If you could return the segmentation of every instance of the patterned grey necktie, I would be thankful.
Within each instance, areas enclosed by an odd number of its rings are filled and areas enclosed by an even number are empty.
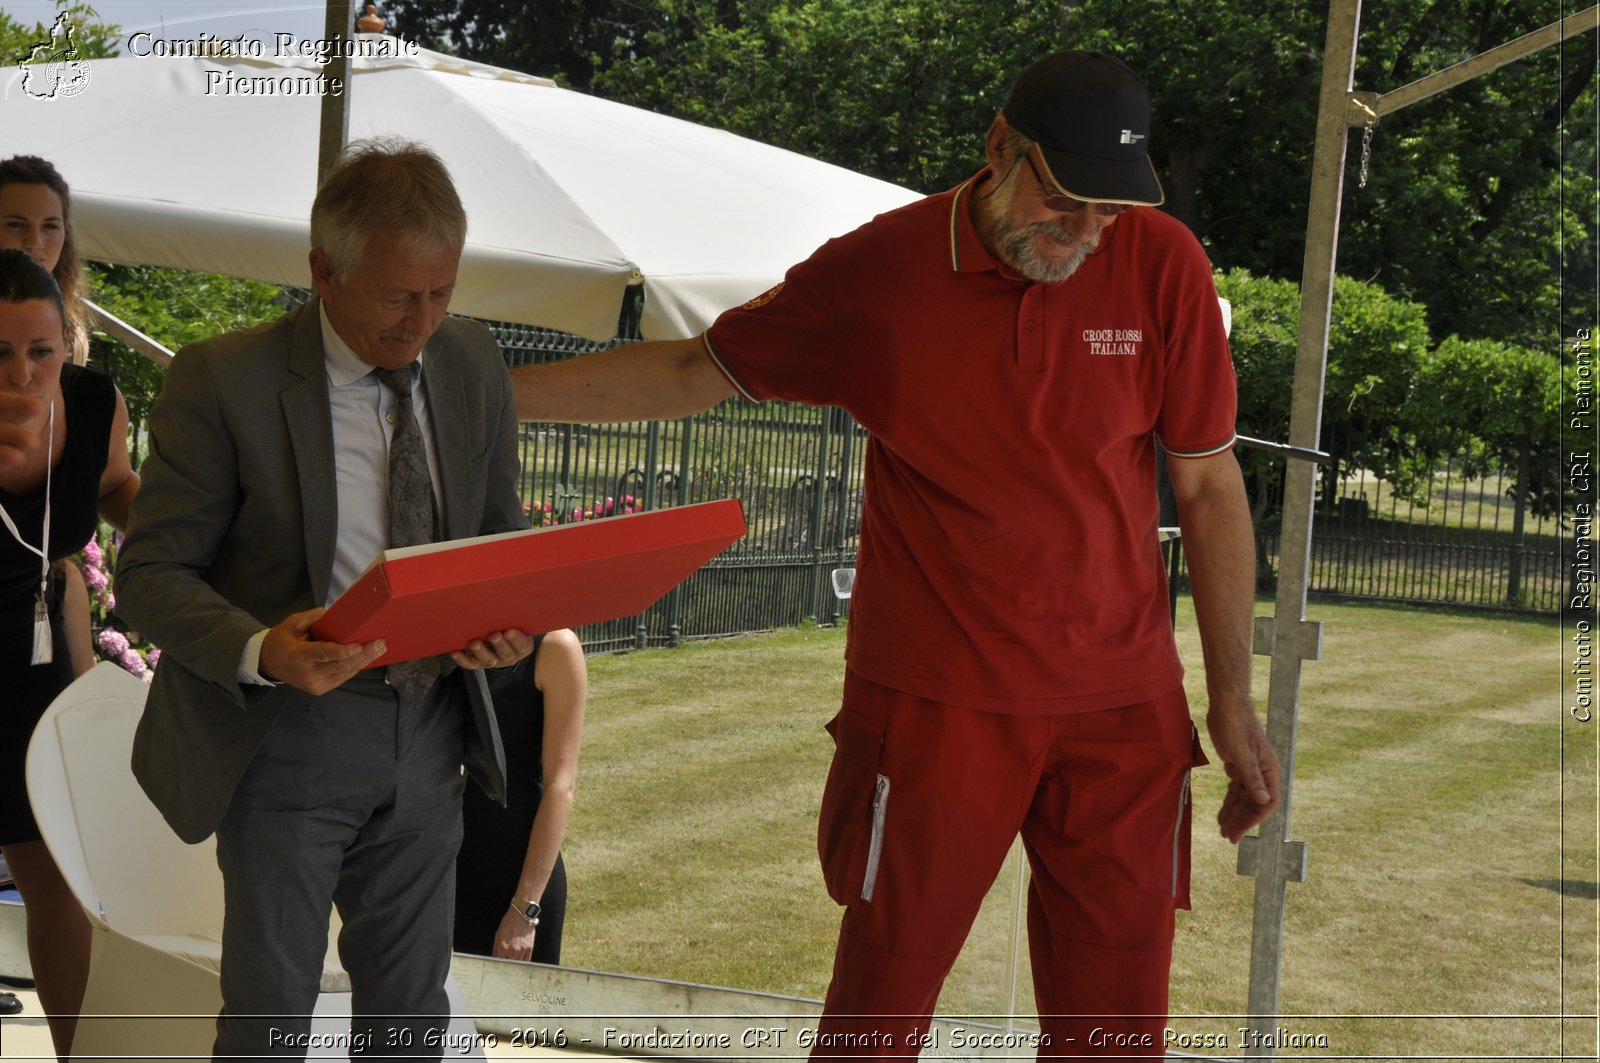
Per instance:
[[[372,373],[395,395],[394,430],[390,444],[388,470],[389,546],[393,548],[425,544],[437,541],[435,500],[421,431],[413,409],[411,389],[414,369],[409,365],[396,369],[375,368]],[[441,671],[438,658],[431,657],[387,666],[388,680],[409,704],[420,705]]]

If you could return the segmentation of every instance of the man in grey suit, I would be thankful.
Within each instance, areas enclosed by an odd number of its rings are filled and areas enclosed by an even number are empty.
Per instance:
[[[466,218],[443,164],[427,150],[394,141],[354,144],[320,188],[312,212],[310,261],[318,298],[267,325],[193,345],[176,356],[151,416],[152,447],[116,574],[120,615],[164,651],[134,743],[133,771],[175,831],[192,844],[214,832],[227,895],[216,1059],[305,1054],[333,904],[343,918],[338,947],[353,988],[352,1052],[440,1059],[437,1033],[446,1026],[454,861],[460,837],[461,765],[502,801],[504,760],[480,668],[513,664],[532,649],[523,632],[500,632],[421,666],[371,668],[385,646],[318,642],[310,626],[383,548],[400,544],[399,521],[419,521],[423,540],[462,538],[523,527],[513,405],[507,373],[493,339],[480,326],[446,316],[465,234]],[[412,464],[390,465],[405,449]]]

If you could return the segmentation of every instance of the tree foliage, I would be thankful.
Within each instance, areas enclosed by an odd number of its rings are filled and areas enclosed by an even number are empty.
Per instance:
[[[646,0],[391,0],[383,6],[389,32],[417,41],[425,46],[505,68],[553,78],[574,88],[588,89],[597,57],[610,55],[615,42],[627,40],[656,15],[657,4]]]
[[[1595,257],[1594,171],[1582,169],[1580,141],[1593,145],[1593,123],[1569,129],[1563,158],[1563,130],[1569,116],[1595,113],[1594,34],[1511,64],[1386,117],[1374,129],[1368,186],[1359,188],[1361,130],[1350,135],[1339,268],[1428,307],[1430,318],[1445,330],[1533,346],[1559,327],[1562,258]],[[1153,155],[1169,186],[1170,209],[1205,238],[1217,264],[1284,278],[1301,275],[1327,3],[1280,0],[1248,5],[1232,0],[1190,0],[1168,4],[1128,4],[1112,0],[1079,0],[1067,4],[1066,35],[1080,44],[1117,50],[1148,79],[1154,103]],[[1368,4],[1362,15],[1355,88],[1386,93],[1567,15],[1558,0],[1435,0],[1425,4]]]
[[[1535,347],[1547,344],[1562,324],[1562,262],[1581,246],[1594,256],[1594,170],[1563,154],[1564,126],[1595,112],[1594,33],[1525,58],[1384,118],[1374,131],[1368,189],[1351,191],[1343,226],[1344,269],[1425,303],[1438,330]],[[1358,84],[1386,92],[1562,18],[1570,10],[1551,0],[1500,0],[1494,4],[1459,1],[1413,9],[1408,5],[1381,5],[1374,28],[1363,32]],[[1592,161],[1594,126],[1591,118],[1577,144],[1586,143]]]
[[[1403,418],[1423,456],[1446,454],[1462,458],[1466,475],[1488,475],[1502,468],[1519,470],[1507,492],[1530,499],[1537,513],[1553,513],[1561,506],[1561,439],[1562,382],[1559,361],[1545,353],[1485,340],[1465,340],[1451,335],[1426,354],[1420,363]]]
[[[68,3],[63,0],[57,0],[57,13],[67,13],[76,28],[74,39],[79,53],[85,59],[105,58],[117,55],[122,29],[116,24],[100,22],[93,6],[85,3]],[[26,25],[0,9],[0,65],[12,65],[24,59],[34,46],[49,37],[53,22]]]
[[[394,0],[387,8],[395,32],[469,58],[559,79],[572,86],[751,137],[914,188],[933,190],[965,179],[981,162],[981,138],[1016,70],[1029,58],[1060,46],[1060,13],[1054,6],[1015,0],[749,0]]]
[[[1430,345],[1424,307],[1392,296],[1376,285],[1341,277],[1336,279],[1321,419],[1321,439],[1338,464],[1330,472],[1330,482],[1340,469],[1365,468],[1392,480],[1405,481],[1412,470],[1414,447],[1404,416],[1417,370]],[[1288,442],[1297,341],[1299,293],[1294,284],[1236,269],[1216,276],[1219,294],[1231,302],[1233,326],[1230,339],[1239,381],[1239,433],[1275,442]],[[1264,516],[1282,478],[1282,457],[1249,450],[1241,454],[1258,522]]]
[[[90,296],[95,302],[173,350],[220,333],[255,325],[282,314],[283,302],[277,287],[246,279],[156,267],[95,265],[90,268]],[[91,350],[91,362],[111,375],[126,398],[132,423],[143,424],[160,387],[162,368],[118,341],[96,333]]]
[[[621,42],[594,81],[596,89],[621,100],[723,128],[919,190],[934,191],[964,180],[981,165],[983,137],[1017,70],[1032,57],[1059,46],[1059,15],[1051,6],[1010,0],[804,0],[746,0],[730,18],[709,0],[660,5],[672,14],[632,40]]]
[[[1554,513],[1559,506],[1561,379],[1559,360],[1544,352],[1488,340],[1465,340],[1453,335],[1432,345],[1422,307],[1390,295],[1378,286],[1341,277],[1336,280],[1322,414],[1322,445],[1335,459],[1323,482],[1330,492],[1342,474],[1359,470],[1373,471],[1403,495],[1426,499],[1437,459],[1450,456],[1468,477],[1487,477],[1504,470],[1516,470],[1507,493],[1530,500],[1536,513]],[[1297,331],[1298,291],[1291,283],[1235,270],[1217,275],[1218,292],[1232,304],[1233,328],[1230,339],[1239,379],[1239,433],[1273,441],[1288,440]],[[1283,460],[1275,454],[1247,450],[1240,453],[1258,526],[1266,517],[1282,479]]]

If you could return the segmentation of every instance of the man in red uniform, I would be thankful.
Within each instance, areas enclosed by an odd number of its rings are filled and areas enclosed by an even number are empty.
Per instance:
[[[870,431],[861,536],[849,629],[843,707],[828,727],[837,745],[818,824],[825,884],[845,912],[815,1055],[890,1058],[912,1056],[982,901],[1019,831],[1033,867],[1028,926],[1044,1055],[1161,1055],[1175,910],[1188,904],[1189,772],[1205,760],[1184,698],[1157,542],[1156,443],[1165,448],[1188,555],[1207,674],[1209,734],[1231,782],[1217,820],[1235,842],[1277,804],[1279,767],[1249,699],[1249,634],[1254,575],[1253,538],[1234,443],[1235,381],[1208,260],[1188,230],[1156,209],[1163,195],[1147,154],[1150,106],[1143,83],[1111,55],[1072,51],[1050,55],[1023,72],[986,139],[987,167],[959,187],[884,215],[825,245],[774,289],[690,340],[640,344],[563,364],[512,371],[520,418],[595,422],[689,415],[732,395],[842,406]]]

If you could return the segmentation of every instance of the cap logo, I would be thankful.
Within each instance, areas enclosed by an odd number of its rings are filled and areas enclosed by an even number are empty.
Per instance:
[[[1129,145],[1134,144],[1141,140],[1146,139],[1146,135],[1142,134],[1137,134],[1128,128],[1121,131],[1120,143],[1124,145]]]

